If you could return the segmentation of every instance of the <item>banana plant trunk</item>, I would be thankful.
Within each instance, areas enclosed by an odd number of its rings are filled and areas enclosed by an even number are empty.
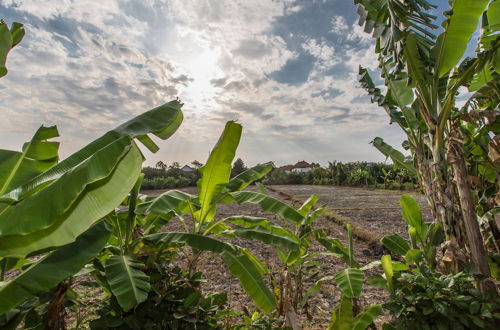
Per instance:
[[[463,150],[461,143],[456,139],[451,138],[449,143],[448,150],[448,161],[452,166],[458,192],[462,216],[472,260],[476,267],[477,272],[488,277],[490,276],[490,272],[487,260],[487,254],[483,244],[483,240],[478,223],[472,196],[470,188]]]
[[[417,172],[421,186],[427,201],[431,209],[432,218],[437,220],[437,210],[435,202],[433,185],[432,178],[432,174],[428,159],[425,158],[423,150],[420,148],[416,148],[415,152],[416,160],[416,164]]]

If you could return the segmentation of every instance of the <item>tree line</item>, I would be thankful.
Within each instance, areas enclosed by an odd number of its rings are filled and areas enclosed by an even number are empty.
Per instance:
[[[417,177],[406,170],[391,164],[367,162],[343,162],[334,161],[328,163],[328,167],[321,167],[318,163],[308,172],[285,171],[274,166],[272,171],[261,181],[265,184],[274,185],[291,185],[296,184],[347,186],[408,190],[417,188]],[[142,189],[147,190],[180,188],[184,187],[195,186],[197,181],[200,177],[198,170],[203,164],[195,160],[189,164],[193,171],[187,172],[181,170],[181,166],[177,161],[168,165],[161,161],[157,162],[155,167],[148,166],[143,168],[144,179],[142,185]],[[236,176],[248,169],[243,160],[239,157],[232,165],[231,178]]]

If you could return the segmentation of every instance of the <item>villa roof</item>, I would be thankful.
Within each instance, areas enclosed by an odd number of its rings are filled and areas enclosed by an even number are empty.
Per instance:
[[[297,168],[312,168],[313,166],[313,165],[306,162],[306,161],[303,160],[298,162],[292,167]]]

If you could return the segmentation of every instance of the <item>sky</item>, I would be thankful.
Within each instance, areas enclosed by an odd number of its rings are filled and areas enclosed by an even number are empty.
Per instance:
[[[0,80],[0,140],[4,149],[19,150],[41,124],[59,126],[60,155],[66,157],[102,134],[134,116],[178,97],[183,102],[184,122],[174,136],[165,141],[155,140],[161,149],[155,155],[145,151],[148,166],[158,162],[188,164],[195,159],[204,162],[228,120],[236,120],[243,125],[243,134],[237,154],[248,165],[270,161],[282,165],[304,160],[326,165],[328,161],[384,161],[384,156],[368,143],[377,135],[399,149],[404,137],[400,128],[389,124],[389,118],[382,109],[373,104],[357,81],[358,66],[362,65],[373,72],[377,67],[373,41],[357,23],[356,9],[351,0],[170,0],[90,1],[50,0],[38,1],[0,0],[0,17],[10,24],[15,21],[25,24],[26,37],[9,55],[7,66],[9,73]]]

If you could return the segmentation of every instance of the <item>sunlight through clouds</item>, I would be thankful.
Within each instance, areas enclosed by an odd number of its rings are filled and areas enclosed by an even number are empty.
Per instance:
[[[157,155],[147,158],[152,164],[158,160],[188,162],[196,158],[204,158],[226,121],[236,119],[244,125],[244,137],[239,153],[249,164],[271,160],[286,164],[307,157],[310,161],[325,163],[329,160],[360,160],[375,161],[384,159],[368,143],[372,137],[379,135],[396,146],[402,142],[402,134],[390,125],[384,113],[369,101],[356,79],[359,63],[375,71],[376,63],[371,49],[372,41],[356,23],[355,6],[350,2],[335,0],[326,1],[258,0],[247,1],[211,0],[46,1],[42,2],[9,0],[0,3],[0,16],[8,22],[18,21],[25,24],[27,33],[25,40],[13,51],[9,61],[9,74],[0,83],[0,89],[6,96],[0,106],[1,111],[10,115],[0,118],[0,125],[10,129],[0,132],[3,141],[9,136],[7,148],[17,149],[28,137],[24,135],[42,124],[58,124],[61,132],[62,151],[65,156],[94,137],[131,116],[177,97],[184,102],[185,121],[173,140],[169,140]]]

